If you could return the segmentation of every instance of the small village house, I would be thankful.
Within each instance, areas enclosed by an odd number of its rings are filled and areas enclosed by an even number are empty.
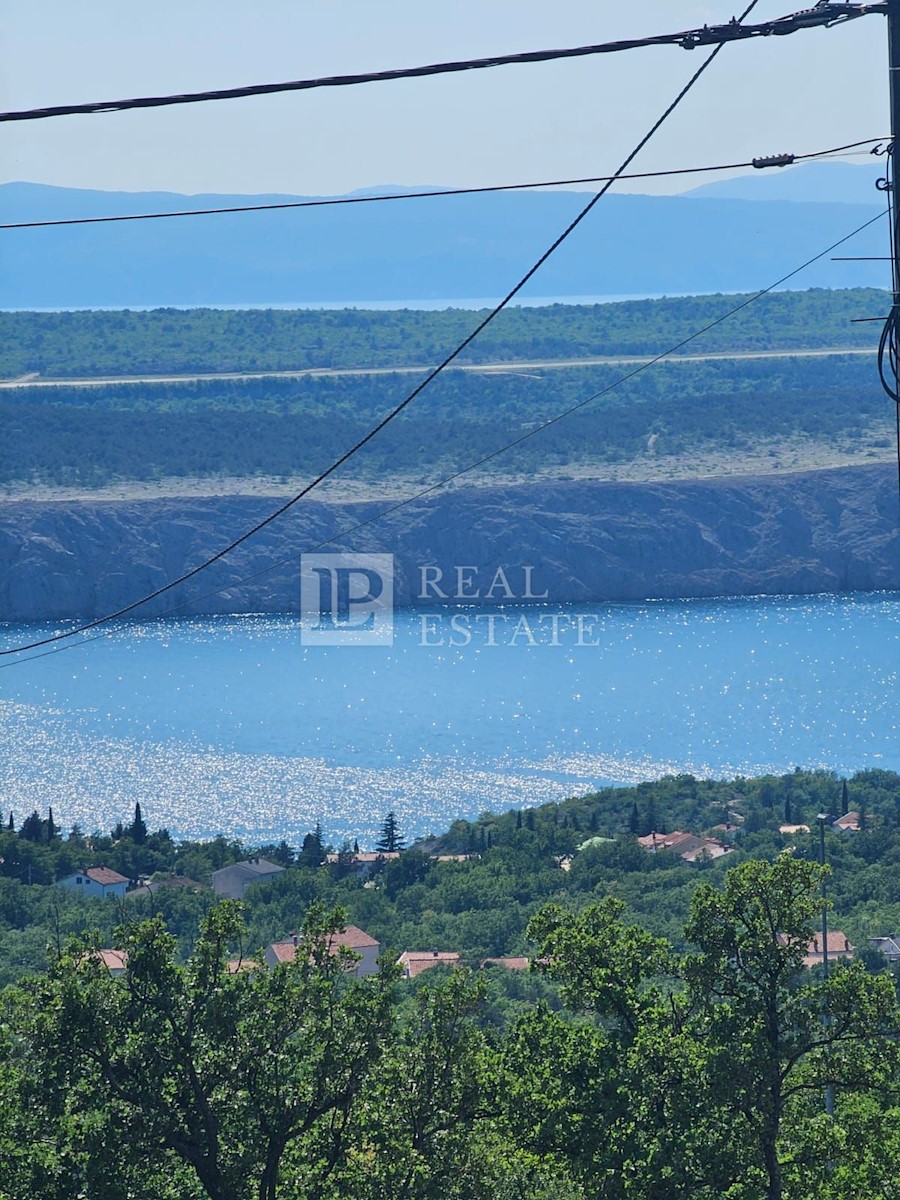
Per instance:
[[[337,953],[342,947],[352,951],[359,957],[353,972],[357,978],[362,978],[376,973],[380,944],[366,932],[354,925],[349,925],[343,930],[331,935],[328,946],[330,953]],[[265,953],[265,962],[270,967],[294,961],[301,938],[296,934],[292,934],[289,938],[269,945]]]
[[[248,886],[262,880],[270,879],[283,871],[284,867],[259,857],[254,857],[247,860],[231,864],[212,872],[212,885],[214,893],[221,898],[242,899]]]
[[[405,978],[410,979],[415,978],[423,972],[438,966],[445,966],[454,967],[459,965],[460,955],[456,952],[434,950],[425,952],[405,951],[398,960],[398,964],[402,967]]]
[[[59,886],[65,887],[82,895],[97,898],[124,898],[129,884],[128,878],[111,869],[102,866],[81,869],[59,881]]]

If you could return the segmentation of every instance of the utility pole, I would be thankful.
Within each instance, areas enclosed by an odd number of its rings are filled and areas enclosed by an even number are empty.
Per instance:
[[[825,825],[834,819],[828,814],[820,812],[817,816],[820,834],[820,864],[823,869],[821,889],[822,893],[822,956],[823,978],[827,983],[828,975],[828,940],[826,880],[824,872],[825,862]],[[832,1083],[827,1081],[825,1091],[825,1111],[830,1120],[834,1120],[834,1091]],[[823,1024],[827,1030],[830,1023],[827,1012],[823,1016]],[[900,0],[895,1],[900,5]]]
[[[900,174],[897,169],[897,148],[900,141],[900,0],[886,0],[889,53],[889,83],[891,138],[891,160],[889,165],[890,193],[893,222],[891,232],[893,305],[895,320],[900,304],[900,219]]]

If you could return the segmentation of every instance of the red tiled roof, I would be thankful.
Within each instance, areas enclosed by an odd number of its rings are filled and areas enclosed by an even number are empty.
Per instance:
[[[636,838],[639,844],[649,850],[670,849],[678,842],[692,835],[680,831],[674,831],[668,835],[656,832],[652,832],[647,835]]]
[[[335,933],[329,938],[328,949],[333,954],[342,948],[358,951],[369,949],[378,949],[380,944],[373,938],[355,925],[348,925],[344,931]],[[270,949],[277,961],[286,963],[293,962],[296,956],[297,946],[292,936],[291,938],[270,944]]]
[[[731,847],[726,847],[716,840],[681,831],[674,831],[669,834],[652,833],[638,838],[638,842],[646,851],[653,852],[665,850],[683,858],[685,862],[693,863],[699,858],[708,857],[714,859],[731,852]]]
[[[852,958],[855,951],[843,931],[837,930],[829,930],[827,938],[827,951],[829,960]],[[808,968],[822,964],[822,947],[821,934],[819,933],[811,938],[806,947],[806,951],[803,962]],[[778,934],[778,940],[781,945],[786,945],[786,937],[782,934]]]
[[[453,966],[458,965],[460,956],[458,952],[437,951],[421,952],[410,952],[406,951],[400,957],[397,962],[402,966],[407,977],[414,978],[424,971],[440,965]]]
[[[100,949],[89,953],[85,956],[90,959],[99,960],[110,972],[122,972],[127,968],[128,956],[127,951],[115,949]]]
[[[860,830],[860,813],[857,811],[850,811],[832,823],[834,828],[844,831],[851,831],[855,832]]]
[[[698,844],[676,850],[685,862],[694,863],[699,859],[708,858],[714,860],[732,852],[733,848],[722,844],[714,839],[703,838],[695,840]]]
[[[259,964],[256,960],[250,959],[234,959],[227,962],[226,967],[228,974],[232,975],[259,968]]]
[[[348,925],[343,932],[334,933],[329,940],[330,947],[344,947],[357,950],[379,947],[379,942],[355,925]]]
[[[530,962],[529,958],[522,956],[514,956],[512,957],[493,957],[482,960],[481,967],[493,965],[500,966],[509,970],[529,970]]]
[[[838,930],[829,930],[827,938],[827,951],[829,959],[853,957],[854,949],[843,932]],[[808,966],[814,966],[822,963],[822,946],[821,933],[812,938],[807,947],[807,952],[803,963]]]
[[[104,867],[89,868],[82,872],[94,882],[100,885],[110,885],[129,882],[128,878],[111,869]]]
[[[297,945],[291,940],[271,943],[269,949],[272,954],[278,963],[288,963],[293,962],[296,956]]]

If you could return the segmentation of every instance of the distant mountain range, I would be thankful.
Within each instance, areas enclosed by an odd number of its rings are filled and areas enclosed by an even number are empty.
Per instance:
[[[587,197],[581,192],[535,192],[392,201],[388,203],[87,226],[0,231],[0,308],[25,308],[211,305],[285,305],[322,302],[454,301],[501,296],[570,221]],[[874,185],[881,165],[815,163],[702,186],[679,196],[608,195],[530,283],[524,296],[562,298],[742,291],[766,287],[876,214],[881,206]],[[101,192],[23,183],[0,185],[0,223],[289,201],[303,197]],[[791,287],[887,286],[887,263],[835,262],[827,255],[790,282]],[[887,222],[879,222],[835,253],[846,255],[884,255],[887,247]]]

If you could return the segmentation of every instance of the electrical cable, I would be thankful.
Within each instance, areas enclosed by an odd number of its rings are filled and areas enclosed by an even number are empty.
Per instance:
[[[30,121],[68,115],[85,115],[172,106],[302,91],[426,77],[511,65],[538,63],[592,56],[654,46],[675,45],[688,49],[766,36],[782,36],[810,28],[836,25],[873,13],[885,13],[886,3],[836,3],[820,0],[814,7],[757,25],[743,26],[744,15],[725,24],[673,33],[564,49],[552,49],[430,64],[424,66],[179,94],[138,97],[119,100],[53,106],[0,113],[0,122]]]
[[[314,553],[343,539],[442,489],[468,473],[478,469],[609,393],[652,367],[673,356],[680,350],[778,288],[887,215],[884,210],[764,288],[758,291],[677,343],[644,362],[604,387],[484,456],[423,489],[400,500],[370,517],[345,528],[298,553]],[[211,597],[256,579],[296,560],[298,551],[249,574],[168,608],[158,619],[174,615]],[[109,635],[113,630],[105,630],[75,642],[69,642],[27,657],[0,664],[0,671],[50,655],[77,648]],[[64,640],[61,635],[0,652],[0,656],[18,653]],[[94,623],[70,630],[65,637],[74,636],[101,623]]]
[[[763,169],[767,164],[761,157],[746,161],[657,171],[539,181],[525,183],[425,190],[366,196],[351,196],[185,210],[170,210],[144,213],[0,223],[0,230],[28,229],[115,223],[175,218],[368,204],[394,201],[508,192],[570,186],[580,184],[597,184],[612,181],[653,179],[747,168]],[[818,159],[855,156],[850,152],[864,153],[859,148],[885,142],[885,138],[871,138],[830,149],[802,154],[782,156],[791,160],[786,165]]]
[[[73,629],[28,645],[0,651],[2,657],[65,639],[125,616],[190,579],[223,558],[285,513],[311,492],[374,438],[416,399],[480,334],[509,304],[541,267],[585,219],[610,188],[619,174],[623,173],[660,128],[714,61],[723,48],[724,43],[719,43],[710,53],[623,162],[618,171],[590,200],[506,295],[475,327],[413,390],[367,433],[300,491],[228,545],[193,568],[135,601]],[[751,0],[740,19],[744,19],[756,6],[759,0]]]

